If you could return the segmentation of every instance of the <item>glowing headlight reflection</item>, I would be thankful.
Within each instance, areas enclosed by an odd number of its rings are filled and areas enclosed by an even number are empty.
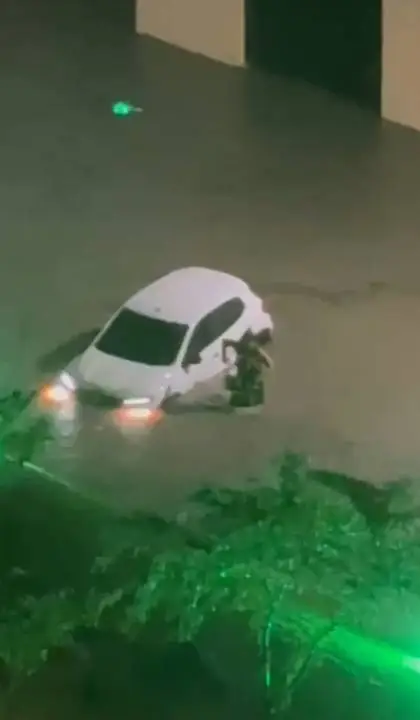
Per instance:
[[[54,384],[45,386],[40,393],[40,398],[41,402],[47,405],[60,405],[67,402],[72,400],[73,396],[73,392],[60,383],[56,383]]]
[[[42,405],[57,407],[65,405],[74,404],[75,400],[76,382],[68,372],[62,372],[54,382],[43,387],[40,392],[39,399]]]

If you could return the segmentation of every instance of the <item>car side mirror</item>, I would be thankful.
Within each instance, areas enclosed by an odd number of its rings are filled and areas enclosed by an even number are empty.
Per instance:
[[[190,366],[198,365],[201,361],[201,357],[200,353],[192,353],[187,355],[184,362],[184,366],[187,368]]]

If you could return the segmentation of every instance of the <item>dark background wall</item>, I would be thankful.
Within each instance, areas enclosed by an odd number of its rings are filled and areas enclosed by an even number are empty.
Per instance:
[[[270,72],[298,78],[354,100],[359,104],[380,112],[381,50],[381,0],[246,0],[246,39],[248,64]]]

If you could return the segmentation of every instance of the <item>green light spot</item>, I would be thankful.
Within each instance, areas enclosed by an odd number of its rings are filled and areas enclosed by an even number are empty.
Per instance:
[[[114,115],[121,116],[127,116],[135,112],[139,112],[140,108],[135,107],[129,103],[122,101],[118,101],[112,105],[112,111]]]

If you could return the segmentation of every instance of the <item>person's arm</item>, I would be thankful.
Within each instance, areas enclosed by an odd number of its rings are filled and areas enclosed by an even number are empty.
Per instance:
[[[222,361],[227,364],[227,352],[228,348],[232,346],[232,341],[228,340],[229,339],[224,339],[222,342]]]
[[[261,359],[263,363],[266,367],[268,369],[272,369],[274,365],[274,362],[270,355],[263,349],[259,347],[259,351]]]
[[[226,339],[222,341],[222,359],[224,363],[228,363],[229,359],[227,355],[227,350],[230,349],[234,350],[236,354],[238,351],[238,344],[235,340]]]

